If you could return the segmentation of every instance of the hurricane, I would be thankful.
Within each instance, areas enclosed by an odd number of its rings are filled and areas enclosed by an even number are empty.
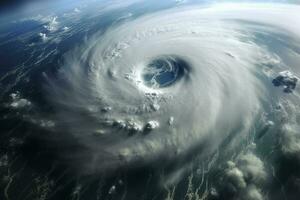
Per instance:
[[[300,107],[298,82],[300,75],[300,44],[300,5],[275,3],[233,3],[187,4],[177,1],[176,6],[142,13],[142,5],[132,1],[134,11],[111,22],[105,22],[105,28],[94,29],[61,56],[51,69],[36,70],[41,83],[34,86],[41,90],[42,102],[22,93],[17,84],[29,84],[32,78],[27,82],[17,83],[5,91],[3,96],[7,95],[3,111],[16,114],[6,114],[2,121],[16,117],[34,127],[28,142],[23,138],[25,146],[24,160],[31,158],[28,143],[40,151],[45,145],[50,162],[58,162],[59,168],[71,170],[53,179],[55,186],[66,173],[71,176],[65,179],[76,182],[71,197],[82,199],[92,199],[93,194],[99,199],[237,199],[245,200],[280,199],[297,199],[299,192],[300,136]],[[60,32],[60,16],[50,20],[47,33],[39,33],[41,44],[58,45],[70,29],[65,26]],[[109,13],[125,8],[120,2],[103,9]],[[58,197],[52,194],[49,186],[49,199]],[[47,182],[51,177],[53,167],[47,175]],[[72,11],[79,14],[85,7]],[[2,85],[10,75],[1,78]],[[105,19],[105,15],[100,15],[100,21]],[[36,164],[30,167],[35,169]]]

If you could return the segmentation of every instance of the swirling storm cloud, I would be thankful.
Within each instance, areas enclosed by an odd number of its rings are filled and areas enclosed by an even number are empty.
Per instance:
[[[134,1],[73,2],[69,5],[56,2],[50,5],[61,8],[40,14],[42,4],[38,4],[32,16],[33,8],[20,8],[24,13],[16,15],[6,13],[1,23],[0,46],[4,69],[1,73],[1,141],[0,169],[2,173],[2,194],[4,199],[49,199],[230,199],[252,200],[273,199],[298,199],[300,186],[300,112],[299,108],[300,46],[300,5],[285,3],[242,3],[171,1],[162,2]],[[21,194],[14,194],[21,187]]]

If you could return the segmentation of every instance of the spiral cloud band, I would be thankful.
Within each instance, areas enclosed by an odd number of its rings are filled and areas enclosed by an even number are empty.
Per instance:
[[[213,154],[227,138],[231,138],[227,149],[233,149],[235,145],[249,134],[255,121],[266,109],[262,103],[275,101],[269,97],[269,85],[263,80],[270,79],[280,70],[282,60],[265,45],[254,41],[253,33],[281,34],[290,33],[297,39],[300,34],[300,29],[289,22],[300,19],[298,6],[277,5],[279,6],[245,4],[247,5],[222,4],[210,7],[189,7],[166,10],[118,23],[104,32],[97,33],[72,52],[66,55],[66,60],[60,72],[60,76],[64,77],[66,87],[56,84],[51,88],[53,100],[59,107],[60,116],[64,119],[62,126],[66,126],[82,145],[89,149],[93,158],[92,168],[98,170],[123,166],[129,166],[134,163],[146,163],[156,159],[163,158],[170,160],[186,155],[190,151],[200,148],[199,157]],[[267,69],[261,63],[275,66]]]

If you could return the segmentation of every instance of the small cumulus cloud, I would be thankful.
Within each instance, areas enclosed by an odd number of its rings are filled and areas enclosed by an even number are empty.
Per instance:
[[[76,8],[74,10],[75,13],[80,13],[82,11],[80,9]]]
[[[66,26],[64,28],[63,26],[63,31],[66,31],[64,32],[69,31],[70,28]]]
[[[53,32],[57,30],[58,30],[59,21],[58,23],[57,18],[59,17],[55,16],[54,17],[50,17],[46,19],[46,23],[48,24],[44,25],[44,29],[45,27],[48,31]]]
[[[39,33],[39,35],[43,42],[47,41],[48,39],[47,35],[45,34],[47,33]]]
[[[24,98],[21,98],[19,92],[15,92],[17,93],[12,93],[10,96],[12,100],[10,104],[10,108],[11,107],[15,109],[22,108],[26,107],[31,106],[31,102],[28,100]]]

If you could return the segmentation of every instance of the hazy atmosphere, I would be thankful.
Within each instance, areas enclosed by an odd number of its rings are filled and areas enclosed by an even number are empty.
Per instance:
[[[0,5],[0,199],[7,200],[256,200],[296,200],[300,199],[300,56],[300,4],[297,0],[281,1],[139,0],[83,0],[25,1],[3,1]]]

